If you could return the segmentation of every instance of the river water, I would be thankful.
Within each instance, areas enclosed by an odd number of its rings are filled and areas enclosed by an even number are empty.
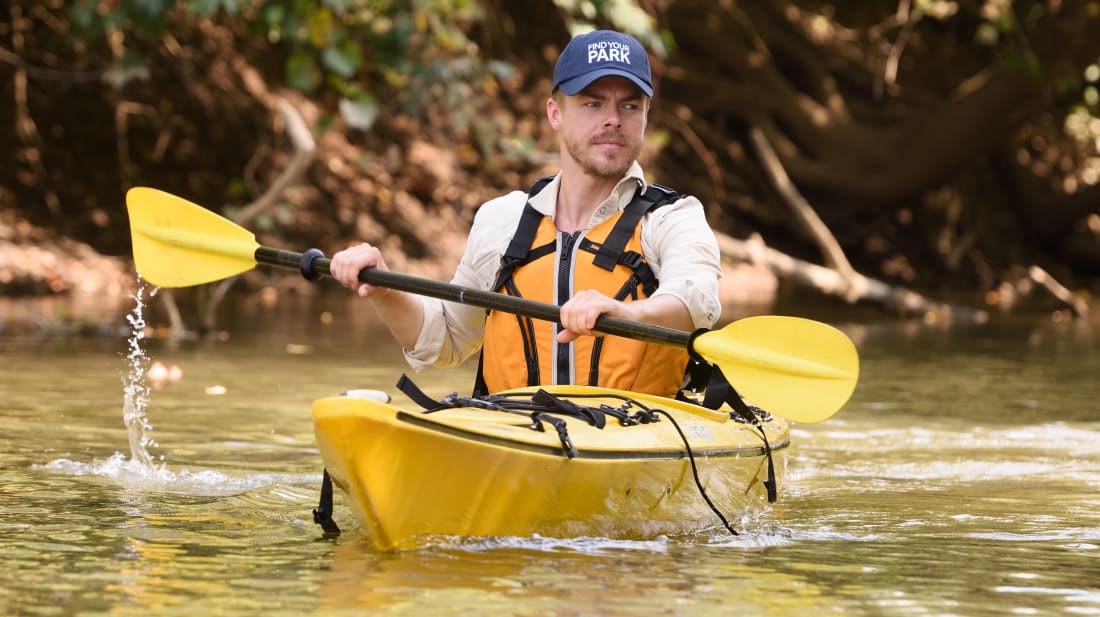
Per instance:
[[[335,295],[282,300],[271,308],[243,302],[223,321],[230,335],[175,343],[154,336],[134,341],[128,324],[65,336],[48,330],[0,332],[0,563],[4,564],[0,614],[7,615],[751,615],[1100,615],[1100,324],[1056,323],[1040,317],[972,326],[938,326],[881,319],[829,320],[855,339],[863,361],[861,382],[849,404],[827,423],[795,426],[779,505],[732,519],[745,533],[734,539],[715,527],[692,537],[629,542],[592,538],[503,538],[449,543],[423,550],[389,554],[373,551],[339,501],[337,519],[346,532],[326,541],[312,521],[322,466],[310,430],[310,401],[353,387],[389,390],[404,368],[397,350],[363,305]],[[469,388],[471,369],[421,372],[415,379],[432,396]],[[156,363],[179,369],[178,380],[154,384],[139,376]]]

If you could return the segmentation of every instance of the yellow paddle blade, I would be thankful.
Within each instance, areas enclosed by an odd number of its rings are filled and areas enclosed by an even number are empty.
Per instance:
[[[848,337],[838,330],[820,322],[801,318],[780,316],[760,316],[738,320],[719,330],[704,333],[693,340],[692,349],[708,361],[718,366],[732,386],[751,403],[777,415],[797,422],[812,423],[828,419],[846,403],[854,390],[859,375],[859,360],[855,347]]]
[[[200,206],[177,196],[155,189],[136,186],[128,191],[126,197],[131,229],[133,252],[136,268],[142,278],[160,287],[186,287],[224,279],[251,269],[256,265],[254,254],[258,246],[251,232]]]

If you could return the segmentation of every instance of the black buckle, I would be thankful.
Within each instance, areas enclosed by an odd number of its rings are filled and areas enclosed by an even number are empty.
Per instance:
[[[644,262],[644,258],[640,253],[633,251],[628,251],[623,253],[619,260],[619,263],[628,267],[633,270],[637,270]]]

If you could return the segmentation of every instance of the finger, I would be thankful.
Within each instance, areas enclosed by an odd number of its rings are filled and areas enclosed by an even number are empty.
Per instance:
[[[590,327],[588,326],[590,309],[583,307],[574,307],[563,319],[562,324],[565,329],[576,335],[583,335],[590,333]]]
[[[586,317],[584,324],[588,333],[591,333],[595,327],[596,321],[605,311],[598,308],[594,307],[588,311]]]
[[[335,279],[347,288],[357,289],[359,284],[358,277],[360,271],[365,268],[374,266],[380,259],[380,255],[376,249],[368,243],[363,243],[344,250],[334,255],[332,264],[330,268]]]

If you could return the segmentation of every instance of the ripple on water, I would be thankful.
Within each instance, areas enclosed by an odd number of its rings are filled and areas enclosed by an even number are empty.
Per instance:
[[[238,494],[274,486],[282,486],[306,483],[320,484],[321,475],[305,475],[266,473],[251,473],[244,475],[230,475],[219,471],[182,469],[177,471],[169,469],[166,465],[147,465],[129,458],[121,453],[116,453],[106,460],[84,463],[62,458],[36,467],[71,476],[96,476],[106,478],[132,489],[196,496],[222,496]]]

